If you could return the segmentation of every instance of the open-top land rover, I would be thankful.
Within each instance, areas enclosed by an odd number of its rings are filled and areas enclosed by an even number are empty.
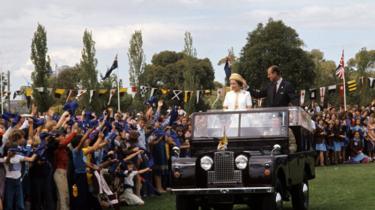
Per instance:
[[[193,123],[193,131],[191,145],[191,157],[178,157],[178,150],[172,161],[172,190],[176,195],[176,210],[217,209],[232,209],[234,204],[248,204],[251,209],[260,209],[267,210],[282,209],[284,201],[291,201],[294,209],[303,210],[308,209],[309,199],[309,186],[308,181],[315,177],[314,159],[315,153],[312,146],[314,125],[309,115],[299,107],[283,107],[279,108],[270,108],[254,109],[247,111],[217,111],[196,113],[192,115]]]

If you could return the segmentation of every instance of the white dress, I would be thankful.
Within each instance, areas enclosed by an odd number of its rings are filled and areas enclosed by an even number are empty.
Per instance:
[[[245,110],[252,106],[252,101],[251,96],[249,92],[244,90],[240,90],[239,92],[231,91],[227,92],[223,103],[223,107],[227,107],[228,112],[229,111],[240,110]]]

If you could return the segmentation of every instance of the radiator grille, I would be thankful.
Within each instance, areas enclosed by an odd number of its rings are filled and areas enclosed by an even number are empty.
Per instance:
[[[208,184],[211,185],[215,185],[236,184],[241,184],[242,182],[242,174],[240,170],[235,170],[234,167],[234,153],[229,151],[225,151],[221,152],[216,152],[214,156],[214,170],[212,171],[208,171]]]

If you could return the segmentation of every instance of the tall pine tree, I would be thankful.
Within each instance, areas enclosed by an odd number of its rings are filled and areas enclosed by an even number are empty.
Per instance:
[[[34,91],[36,87],[41,87],[48,88],[48,80],[50,76],[51,72],[50,61],[49,56],[46,55],[48,50],[47,45],[47,36],[45,28],[40,24],[38,24],[37,29],[34,33],[31,46],[31,60],[34,65],[34,70],[31,76],[33,83]],[[49,107],[53,104],[53,98],[45,91],[43,92],[33,91],[34,102],[37,106],[39,112],[43,112],[47,111]]]
[[[130,44],[128,51],[129,67],[129,73],[130,85],[133,86],[139,86],[139,76],[144,72],[145,62],[145,57],[144,52],[142,46],[143,48],[142,32],[140,31],[135,31],[132,36],[129,44]]]
[[[197,53],[195,48],[193,46],[193,40],[192,36],[190,32],[186,31],[185,34],[184,41],[185,45],[184,43],[184,48],[183,52],[187,55],[193,57],[197,57]]]
[[[187,67],[183,74],[184,80],[184,89],[186,90],[193,91],[185,106],[185,110],[189,113],[191,113],[195,111],[198,111],[196,105],[196,90],[198,89],[198,85],[196,81],[197,80],[193,70],[193,60],[197,55],[196,50],[193,46],[193,38],[190,32],[185,32],[184,43],[184,48],[183,53],[185,54],[187,62]]]
[[[97,60],[95,57],[96,52],[95,47],[95,42],[92,37],[92,33],[85,29],[83,37],[83,44],[82,55],[81,60],[79,65],[80,69],[80,84],[83,89],[91,90],[95,90],[98,86],[97,73],[96,66],[97,68]],[[90,105],[89,100],[89,94],[85,94],[81,100],[82,108],[85,108],[89,110],[94,109],[94,111],[99,111],[100,107],[95,106],[96,101],[94,99]]]

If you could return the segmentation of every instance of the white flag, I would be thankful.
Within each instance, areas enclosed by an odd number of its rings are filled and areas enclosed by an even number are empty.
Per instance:
[[[180,90],[173,90],[174,97],[173,95],[172,100],[176,99],[179,100],[180,100],[179,95],[184,91]]]
[[[324,100],[326,89],[326,87],[320,87],[320,99],[322,106],[324,104]]]
[[[93,95],[94,95],[94,90],[90,90],[89,93],[90,97],[89,95],[89,103],[91,103]]]
[[[304,104],[306,91],[305,90],[301,90],[300,95],[300,105],[302,106]]]

